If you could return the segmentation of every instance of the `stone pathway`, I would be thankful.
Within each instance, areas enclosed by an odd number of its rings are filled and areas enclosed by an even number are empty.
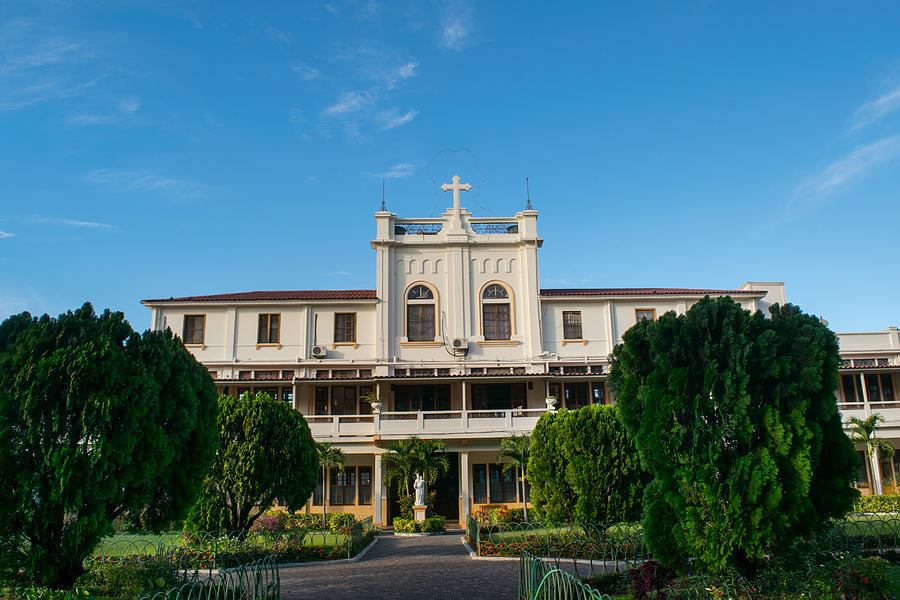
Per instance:
[[[517,593],[519,561],[488,561],[471,559],[461,541],[463,531],[454,531],[445,535],[411,538],[383,535],[378,537],[378,541],[359,562],[280,568],[282,600],[314,599],[319,600],[369,600],[414,598],[418,600],[469,599],[492,599],[515,600]]]

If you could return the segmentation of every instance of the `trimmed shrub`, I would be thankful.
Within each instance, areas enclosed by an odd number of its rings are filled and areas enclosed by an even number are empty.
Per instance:
[[[414,519],[405,519],[397,516],[393,521],[394,530],[398,533],[433,533],[445,531],[446,523],[446,518],[442,516],[427,517],[424,521],[419,522]]]
[[[524,510],[520,508],[513,508],[501,507],[499,508],[491,509],[487,518],[489,522],[493,524],[512,523],[525,523]]]
[[[351,513],[333,513],[328,516],[329,529],[332,533],[339,534],[348,534],[352,526],[356,521],[355,515]]]
[[[896,494],[888,494],[884,495],[879,495],[863,496],[857,499],[853,508],[853,512],[889,513],[900,512],[900,495]]]
[[[322,515],[317,513],[299,513],[288,516],[286,526],[287,529],[297,529],[320,530],[322,529]]]

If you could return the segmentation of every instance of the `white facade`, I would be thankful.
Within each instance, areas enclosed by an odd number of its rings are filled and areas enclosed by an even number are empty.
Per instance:
[[[728,295],[753,311],[786,301],[783,283],[749,282],[734,290],[646,289],[541,289],[539,284],[537,210],[525,210],[509,218],[476,218],[459,206],[457,190],[454,205],[439,218],[404,219],[386,211],[375,212],[376,290],[351,290],[258,292],[145,300],[155,329],[170,327],[210,370],[221,392],[236,394],[248,390],[264,390],[303,411],[317,440],[336,442],[348,455],[348,476],[331,475],[325,491],[330,510],[373,515],[377,523],[388,522],[394,510],[382,481],[379,456],[390,441],[412,436],[443,438],[451,457],[452,471],[438,484],[438,509],[451,520],[464,519],[469,512],[493,505],[521,506],[520,491],[494,467],[500,439],[512,432],[529,432],[548,407],[547,396],[557,396],[560,408],[610,402],[605,385],[609,353],[638,318],[653,318],[671,310],[682,313],[705,295]],[[900,368],[900,341],[896,327],[880,333],[840,335],[842,352],[850,362],[842,367],[842,374],[865,375],[888,373],[894,383],[888,398],[882,383],[875,403],[871,379],[851,402],[839,392],[840,407],[848,414],[867,414],[876,409],[890,419],[891,437],[900,437],[900,404],[894,404]],[[358,397],[374,391],[383,405],[375,412]],[[306,510],[318,511],[311,501]]]

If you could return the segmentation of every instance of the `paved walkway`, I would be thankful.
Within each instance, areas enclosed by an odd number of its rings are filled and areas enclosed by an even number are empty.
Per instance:
[[[280,568],[282,600],[314,599],[319,600],[369,600],[414,598],[418,600],[445,599],[492,599],[515,600],[517,592],[518,561],[488,561],[471,559],[461,542],[462,530],[443,535],[411,538],[382,535],[361,561],[354,563]]]

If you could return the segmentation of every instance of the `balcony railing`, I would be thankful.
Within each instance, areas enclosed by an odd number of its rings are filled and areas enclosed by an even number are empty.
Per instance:
[[[421,436],[448,436],[462,434],[484,434],[512,432],[530,432],[546,409],[478,410],[385,412],[368,415],[345,415],[311,416],[306,417],[313,435],[317,437],[346,438],[370,437],[377,435],[386,437]]]

